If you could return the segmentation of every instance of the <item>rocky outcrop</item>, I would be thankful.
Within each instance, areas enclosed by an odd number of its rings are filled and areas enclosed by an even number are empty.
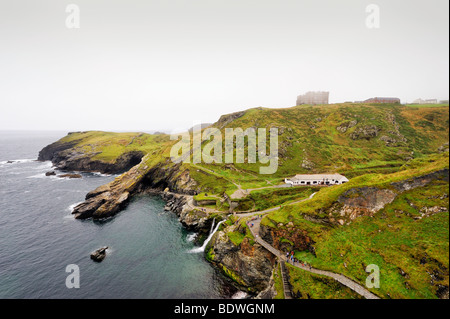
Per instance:
[[[350,128],[351,128],[357,125],[357,120],[353,120],[341,124],[335,129],[339,131],[339,132],[344,133]]]
[[[161,162],[153,166],[145,175],[142,181],[142,189],[157,189],[162,191],[167,188],[172,192],[189,195],[195,195],[201,191],[197,183],[190,175],[189,169],[182,167],[182,163],[176,164],[172,163],[169,158],[165,162]]]
[[[416,220],[420,220],[420,219],[429,217],[439,213],[448,212],[448,208],[447,207],[437,206],[432,206],[430,207],[424,207],[420,209],[420,216],[414,216],[413,218]]]
[[[99,172],[107,174],[119,174],[127,171],[132,167],[140,163],[141,160],[145,154],[139,151],[133,151],[122,154],[113,162],[107,162],[95,159],[94,156],[99,154],[99,152],[92,151],[88,151],[76,147],[78,140],[68,142],[64,142],[58,141],[45,147],[39,152],[38,159],[40,161],[50,161],[58,168],[62,170],[92,172]]]
[[[57,176],[57,177],[62,178],[67,178],[71,179],[78,178],[82,178],[82,175],[78,174],[69,173],[67,174],[62,174]]]
[[[183,169],[180,164],[174,164],[168,159],[164,162],[158,163],[151,167],[146,164],[149,154],[137,165],[136,165],[110,183],[101,186],[87,194],[84,202],[76,206],[73,212],[76,218],[81,219],[92,218],[96,219],[109,217],[114,215],[124,208],[134,194],[149,191],[147,190],[161,191],[167,188],[175,192],[183,194],[192,195],[196,194],[198,190],[198,185],[190,176],[188,169]]]
[[[393,187],[399,191],[402,192],[419,187],[422,187],[426,185],[435,180],[441,180],[449,182],[449,169],[445,169],[434,172],[421,176],[409,179],[403,181],[391,183]]]
[[[122,154],[112,163],[92,159],[97,153],[86,153],[75,150],[59,153],[54,157],[52,161],[57,168],[64,170],[84,171],[93,172],[99,172],[107,174],[117,174],[125,172],[139,163],[144,155],[142,152],[134,151]]]
[[[261,238],[267,242],[272,246],[278,250],[282,252],[286,252],[295,250],[302,251],[306,250],[311,252],[311,253],[315,254],[314,246],[313,246],[315,242],[309,237],[306,231],[298,228],[294,227],[293,223],[289,223],[286,225],[280,224],[275,228],[271,228],[264,225],[260,225],[260,232]]]
[[[178,216],[179,220],[186,229],[199,233],[200,236],[197,236],[200,238],[204,235],[209,234],[213,220],[207,213],[195,208],[193,205],[193,200],[192,196],[176,194],[168,192],[164,192],[160,195],[166,202],[165,208],[163,209],[174,212]]]
[[[277,294],[277,292],[275,286],[275,281],[273,277],[273,273],[272,271],[272,276],[270,277],[269,282],[267,288],[258,293],[256,297],[253,299],[273,299]]]
[[[219,119],[214,125],[215,128],[221,129],[225,127],[226,127],[226,125],[243,116],[246,112],[247,111],[242,111],[238,112],[235,112],[230,114],[222,115]]]
[[[114,215],[124,208],[133,194],[139,191],[141,186],[142,181],[148,169],[148,167],[143,160],[140,164],[133,167],[126,173],[118,177],[113,181],[107,184],[101,186],[87,194],[84,202],[75,207],[72,213],[78,219],[94,218],[95,219],[106,218]]]
[[[372,216],[383,208],[388,204],[394,201],[398,194],[415,188],[425,186],[433,181],[440,180],[449,182],[449,173],[448,169],[438,171],[391,184],[393,189],[386,188],[382,189],[375,187],[370,187],[354,188],[347,191],[338,197],[337,201],[333,203],[330,207],[321,211],[321,213],[327,214],[330,222],[336,225],[341,225],[348,224],[357,218],[363,216]],[[439,212],[446,211],[446,209],[441,207],[429,207],[421,211],[421,215],[415,219],[426,217]]]
[[[447,143],[449,142],[445,143],[438,148],[438,152],[440,153],[449,152],[449,143]]]
[[[232,225],[223,230],[216,233],[206,248],[207,258],[220,269],[229,277],[233,279],[237,284],[253,292],[259,292],[267,289],[272,273],[273,268],[276,262],[276,258],[268,251],[263,247],[257,243],[250,243],[249,238],[245,237],[238,247],[229,239],[227,232],[231,232],[236,231],[238,226]]]
[[[362,139],[369,140],[377,136],[380,131],[380,129],[375,125],[366,125],[364,126],[358,127],[354,132],[350,134],[350,138],[353,140],[360,140]]]
[[[97,262],[101,262],[106,256],[106,250],[109,248],[107,247],[103,247],[91,253],[90,258],[95,261]]]
[[[301,167],[307,170],[311,170],[314,169],[315,166],[314,163],[306,158],[304,158],[301,164]]]
[[[391,190],[387,189],[381,189],[374,187],[363,187],[361,188],[354,188],[349,190],[345,192],[338,198],[338,202],[345,206],[357,208],[373,212],[376,212],[383,208],[387,204],[391,203],[395,198],[397,194]]]
[[[38,155],[38,161],[52,161],[53,163],[54,158],[58,156],[60,153],[70,149],[74,147],[79,141],[80,140],[74,140],[76,141],[66,142],[64,143],[60,141],[55,142],[49,145],[48,145],[41,150]]]
[[[317,224],[321,224],[333,227],[347,225],[357,218],[364,216],[373,216],[387,205],[393,202],[398,195],[403,192],[418,187],[422,187],[434,181],[438,180],[449,181],[449,173],[448,169],[442,170],[397,182],[392,183],[390,188],[364,187],[350,189],[341,194],[331,206],[321,209],[315,214],[303,214],[304,219]],[[291,222],[286,225],[281,224],[271,221],[277,227],[269,227],[261,224],[260,229],[261,238],[280,251],[290,251],[294,250],[303,251],[309,251],[315,255],[314,241],[309,236],[307,232],[297,227]],[[420,211],[420,215],[414,217],[414,219],[419,219],[426,218],[432,215],[448,211],[448,208],[439,206],[434,206],[430,207],[423,207]],[[446,198],[446,193],[441,198]]]
[[[395,147],[400,146],[396,143],[398,143],[397,139],[394,138],[386,135],[384,135],[380,137],[380,140],[384,142],[387,147]]]

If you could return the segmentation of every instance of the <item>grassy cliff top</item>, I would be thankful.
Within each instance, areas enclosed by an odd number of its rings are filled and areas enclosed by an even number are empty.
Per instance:
[[[339,104],[312,106],[305,105],[279,109],[255,108],[223,116],[211,126],[221,129],[223,139],[225,128],[266,128],[277,127],[279,133],[278,140],[279,146],[278,169],[274,175],[259,175],[259,168],[264,165],[259,162],[252,164],[246,162],[239,164],[212,163],[183,164],[184,168],[189,170],[200,185],[204,183],[210,185],[204,190],[214,193],[229,190],[229,195],[239,186],[243,188],[255,188],[279,184],[287,177],[302,173],[340,173],[350,178],[368,174],[386,174],[399,171],[405,163],[414,158],[422,158],[435,153],[448,141],[449,127],[449,108],[444,106],[423,107],[382,104],[366,104],[345,103]],[[169,135],[162,134],[130,133],[117,133],[94,131],[70,133],[59,142],[76,142],[75,148],[97,160],[113,163],[122,154],[132,151],[140,151],[148,156],[144,158],[150,166],[169,160],[171,148],[177,141],[171,141]],[[214,177],[221,187],[213,187]],[[208,145],[207,140],[201,146]],[[245,152],[247,157],[247,146]]]
[[[396,191],[391,184],[449,168],[449,106],[430,106],[344,103],[340,104],[313,106],[306,105],[280,109],[256,108],[223,116],[211,126],[220,129],[224,138],[224,128],[278,128],[279,152],[277,173],[270,175],[259,174],[260,163],[227,164],[223,163],[176,164],[170,161],[170,151],[175,142],[166,134],[116,133],[93,131],[71,133],[58,142],[73,144],[72,150],[85,154],[93,159],[112,163],[125,153],[138,151],[145,155],[140,165],[134,168],[134,175],[125,173],[117,178],[114,183],[122,183],[132,189],[138,181],[135,177],[142,177],[156,167],[162,167],[162,174],[148,177],[162,180],[168,171],[175,186],[189,183],[199,194],[195,199],[216,201],[216,210],[228,211],[227,201],[220,201],[224,193],[231,197],[238,194],[233,200],[239,204],[237,211],[250,210],[259,211],[281,205],[281,209],[269,213],[262,221],[263,227],[284,231],[287,237],[290,231],[300,231],[310,237],[314,245],[315,253],[305,250],[295,251],[296,257],[309,263],[315,267],[343,274],[362,284],[367,276],[365,265],[376,264],[381,268],[381,288],[373,292],[384,298],[435,298],[448,288],[449,249],[448,226],[448,182],[438,180],[421,187],[396,193],[396,198],[373,216],[363,215],[339,226],[324,222],[332,216],[330,209],[344,193],[355,189],[368,188]],[[286,178],[296,174],[321,173],[342,173],[350,179],[348,183],[319,189],[305,188],[274,188]],[[228,234],[236,246],[240,245],[246,233],[235,232]],[[293,274],[293,289],[299,291],[305,288],[304,283]],[[328,287],[321,285],[319,297],[329,296]],[[312,278],[306,284],[317,286],[316,279]],[[317,192],[313,198],[303,202],[313,192]],[[291,224],[294,230],[285,230],[287,224]],[[280,239],[289,243],[287,238]],[[204,150],[207,141],[202,144]]]
[[[170,140],[169,136],[164,134],[155,135],[144,133],[133,132],[122,133],[95,131],[88,131],[84,132],[78,132],[70,133],[59,141],[63,143],[76,143],[74,147],[87,153],[96,153],[93,158],[107,162],[113,162],[120,156],[125,153],[133,151],[140,151],[145,154],[149,154],[159,149],[162,145]]]

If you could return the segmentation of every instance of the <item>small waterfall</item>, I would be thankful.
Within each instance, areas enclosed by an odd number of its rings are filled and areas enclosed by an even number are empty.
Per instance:
[[[189,251],[191,253],[197,253],[204,252],[207,245],[215,233],[218,229],[221,223],[222,223],[226,220],[221,221],[216,225],[214,229],[213,229],[215,221],[215,219],[214,219],[210,233],[208,237],[205,241],[201,247],[194,248]]]
[[[314,192],[314,193],[310,195],[308,199],[314,198],[312,197],[318,192]]]
[[[213,218],[213,220],[210,231],[210,236],[212,232],[213,232],[215,224],[215,218]]]

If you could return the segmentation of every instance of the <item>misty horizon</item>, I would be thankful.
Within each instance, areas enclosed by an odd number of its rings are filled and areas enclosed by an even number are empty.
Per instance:
[[[448,1],[436,0],[431,4],[425,1],[366,1],[350,0],[339,2],[328,0],[239,2],[199,1],[85,1],[20,1],[0,1],[0,104],[2,108],[0,130],[58,131],[62,132],[96,130],[106,131],[173,132],[185,131],[197,123],[215,123],[221,115],[257,107],[284,108],[295,106],[296,97],[309,91],[330,91],[329,104],[359,101],[374,97],[397,97],[405,104],[419,98],[449,100]],[[79,28],[68,28],[66,21],[69,15],[65,8],[74,2],[79,8]],[[379,28],[369,28],[367,7],[374,2],[379,8]]]

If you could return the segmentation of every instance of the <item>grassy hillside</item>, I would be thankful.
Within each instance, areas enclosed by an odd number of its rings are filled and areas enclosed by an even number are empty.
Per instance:
[[[420,108],[396,105],[336,104],[319,106],[299,106],[283,109],[271,109],[259,108],[247,110],[242,116],[229,121],[221,120],[212,125],[221,129],[222,136],[225,136],[224,128],[266,128],[277,127],[279,131],[279,167],[274,175],[259,175],[260,163],[227,164],[223,163],[201,164],[196,165],[212,170],[216,174],[224,177],[245,189],[261,187],[281,183],[284,178],[300,173],[338,172],[350,178],[370,173],[392,173],[397,171],[409,160],[436,153],[439,147],[448,142],[449,114],[448,107],[438,107]],[[247,147],[245,153],[247,157]]]
[[[268,165],[259,163],[251,164],[247,163],[247,147],[245,151],[246,162],[241,164],[214,163],[210,164],[183,164],[184,168],[189,170],[193,178],[201,185],[209,185],[205,190],[218,193],[227,190],[231,195],[236,188],[251,189],[281,184],[286,177],[301,173],[310,173],[339,172],[350,178],[371,173],[390,173],[398,171],[409,160],[435,153],[444,143],[448,143],[449,123],[449,107],[436,107],[418,108],[410,106],[392,105],[371,105],[350,103],[316,106],[299,106],[282,109],[255,108],[242,112],[236,116],[226,115],[211,126],[221,129],[223,138],[225,134],[225,128],[266,128],[277,127],[279,131],[279,167],[274,175],[259,175],[259,167]],[[162,134],[154,135],[142,133],[115,133],[91,131],[70,134],[60,141],[65,142],[77,142],[75,149],[80,150],[95,159],[107,162],[113,162],[122,154],[132,151],[139,151],[149,155],[146,159],[150,166],[169,159],[171,146],[177,141],[171,141],[168,135]],[[217,183],[219,187],[214,186],[215,178]],[[209,143],[204,141],[203,148]]]
[[[361,187],[392,188],[391,183],[419,176],[442,169],[448,168],[448,153],[431,156],[425,160],[415,160],[400,171],[392,174],[370,174],[356,178],[345,184],[322,189],[310,201],[294,205],[286,206],[280,210],[270,213],[263,219],[262,224],[272,228],[278,228],[280,224],[294,223],[296,229],[305,230],[314,242],[315,254],[308,251],[296,251],[296,257],[311,264],[315,267],[343,274],[364,285],[366,276],[365,267],[371,264],[379,265],[381,273],[381,288],[371,290],[384,298],[434,298],[448,288],[449,272],[449,199],[449,182],[438,180],[424,186],[406,191],[398,195],[394,201],[372,216],[360,216],[347,225],[338,226],[323,224],[319,220],[326,219],[338,197],[348,190]]]
[[[113,162],[122,154],[133,151],[141,151],[145,154],[151,154],[159,149],[170,140],[169,136],[164,134],[155,135],[143,133],[120,133],[96,131],[89,131],[85,132],[74,132],[61,139],[60,142],[67,143],[76,142],[74,149],[84,153],[88,156],[92,156],[92,158],[106,162]]]
[[[381,271],[381,288],[371,290],[383,298],[435,298],[448,292],[449,278],[448,196],[449,190],[448,182],[437,181],[403,192],[398,193],[391,184],[448,168],[449,106],[428,106],[349,103],[317,106],[299,106],[282,109],[255,108],[242,112],[222,116],[213,126],[220,129],[224,138],[226,128],[278,128],[279,138],[278,171],[270,175],[259,174],[260,163],[248,163],[247,147],[244,163],[185,163],[177,165],[170,160],[170,150],[177,141],[171,141],[168,135],[161,134],[89,132],[79,132],[68,135],[60,141],[74,144],[73,149],[93,159],[113,163],[126,152],[139,151],[145,155],[141,169],[144,175],[157,166],[172,171],[171,178],[188,182],[195,181],[196,199],[205,201],[208,209],[226,212],[229,207],[226,195],[238,204],[237,211],[259,211],[282,205],[281,209],[271,212],[262,220],[262,225],[275,230],[291,224],[295,231],[300,230],[312,239],[315,251],[296,250],[296,257],[311,264],[315,267],[343,274],[364,285],[366,276],[365,265],[377,264]],[[364,215],[338,226],[329,220],[335,217],[332,209],[342,194],[362,187],[383,190],[395,191],[397,195],[393,201],[371,216]],[[298,295],[319,298],[355,298],[352,293],[323,279],[292,270],[291,284]],[[351,180],[346,184],[322,188],[274,188],[287,178],[300,173],[336,173],[342,173]],[[245,236],[251,237],[250,233],[233,232],[228,235],[238,247]],[[313,192],[317,192],[313,198],[304,202],[299,201],[309,197]],[[136,181],[121,176],[118,180]],[[209,142],[203,142],[202,149],[207,146]]]

